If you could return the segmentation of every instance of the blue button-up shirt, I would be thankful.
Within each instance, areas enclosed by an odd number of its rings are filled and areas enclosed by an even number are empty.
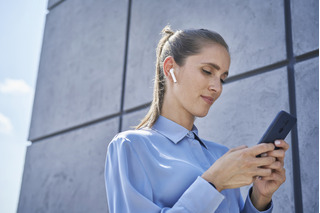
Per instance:
[[[198,135],[198,131],[195,125],[191,131],[164,117],[160,116],[152,128],[145,128],[138,130],[133,130],[120,133],[114,137],[108,148],[105,173],[105,178],[108,203],[110,213],[123,213],[127,212],[140,213],[172,212],[173,213],[181,212],[186,213],[207,213],[220,212],[224,213],[238,212],[255,213],[259,211],[254,208],[249,197],[247,197],[245,204],[240,193],[240,189],[227,189],[219,192],[205,180],[201,176],[215,161],[228,151],[227,147],[201,139],[204,145],[202,145],[195,139],[194,134]],[[272,211],[272,205],[265,213]]]

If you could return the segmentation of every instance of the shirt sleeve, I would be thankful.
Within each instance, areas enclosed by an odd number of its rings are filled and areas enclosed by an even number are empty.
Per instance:
[[[269,207],[268,209],[264,211],[260,211],[256,209],[253,205],[251,201],[250,196],[252,189],[252,187],[251,187],[248,193],[244,207],[241,212],[242,213],[271,213],[273,209],[273,204],[272,200],[270,204],[269,203]]]
[[[105,171],[105,179],[108,203],[110,213],[126,212],[153,213],[157,212],[176,213],[181,212],[185,213],[192,212],[205,213],[214,212],[218,207],[224,198],[224,196],[220,193],[206,181],[200,177],[197,178],[175,203],[172,207],[159,207],[153,200],[153,196],[152,187],[145,170],[137,154],[132,146],[132,142],[125,138],[120,138],[118,137],[111,142],[108,149]]]

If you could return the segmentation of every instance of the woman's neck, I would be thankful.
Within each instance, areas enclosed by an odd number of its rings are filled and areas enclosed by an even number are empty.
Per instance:
[[[161,110],[161,115],[166,118],[173,121],[178,124],[191,131],[192,130],[195,119],[195,116],[192,115],[184,110],[179,110],[174,107],[174,104],[169,104],[165,99]]]

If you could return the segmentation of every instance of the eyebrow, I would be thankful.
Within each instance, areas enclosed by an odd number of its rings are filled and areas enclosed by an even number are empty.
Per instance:
[[[218,70],[222,69],[220,67],[220,66],[214,63],[209,63],[211,62],[207,63],[201,63],[207,65],[208,65]]]
[[[201,63],[207,65],[208,65],[216,69],[216,70],[220,70],[221,69],[220,66],[214,63],[209,62],[207,63]],[[228,76],[229,72],[227,71],[223,73],[226,74],[224,75]]]

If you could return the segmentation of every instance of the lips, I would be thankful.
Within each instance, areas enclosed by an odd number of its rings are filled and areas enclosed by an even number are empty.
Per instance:
[[[212,105],[214,102],[214,98],[210,96],[203,96],[201,95],[202,98],[207,104]]]

